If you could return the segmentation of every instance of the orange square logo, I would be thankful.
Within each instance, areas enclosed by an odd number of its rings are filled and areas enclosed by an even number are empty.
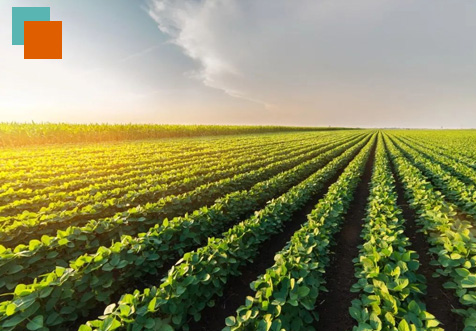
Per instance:
[[[24,21],[24,59],[62,59],[62,21]]]

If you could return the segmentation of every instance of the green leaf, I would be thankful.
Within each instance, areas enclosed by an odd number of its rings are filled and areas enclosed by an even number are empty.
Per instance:
[[[405,278],[401,279],[398,279],[395,281],[396,285],[393,289],[395,291],[401,291],[408,286],[409,282],[409,280]]]
[[[114,310],[116,306],[116,304],[114,303],[109,305],[105,308],[104,312],[104,316],[105,315],[111,314]]]
[[[466,294],[462,296],[462,299],[468,303],[473,304],[475,304],[476,302],[476,295],[470,294]]]
[[[301,286],[300,288],[299,286],[298,292],[298,296],[302,298],[307,296],[309,294],[310,290],[310,288],[306,286]]]
[[[421,310],[417,303],[413,300],[412,300],[408,306],[408,309],[417,315],[421,312]]]
[[[147,329],[151,329],[155,327],[155,320],[152,318],[148,318],[145,323],[144,326]]]
[[[386,312],[388,313],[385,313],[385,318],[389,324],[392,324],[390,325],[395,326],[395,320],[393,316],[390,312]]]
[[[131,307],[129,305],[125,304],[120,304],[119,307],[120,312],[121,316],[125,317],[129,316],[129,315],[131,311]]]
[[[464,288],[476,288],[476,276],[468,276],[468,277],[462,280],[461,282],[461,286]]]
[[[427,320],[426,323],[426,327],[429,328],[436,327],[440,324],[437,319],[433,319],[431,320]]]
[[[63,318],[57,313],[53,311],[54,312],[51,312],[47,318],[46,323],[48,326],[52,326],[57,325],[63,322]]]
[[[25,268],[21,265],[17,265],[19,264],[9,267],[7,272],[6,273],[6,274],[10,274],[11,275],[16,273],[24,269]]]
[[[103,326],[101,330],[110,331],[110,330],[114,330],[121,326],[121,323],[114,318],[114,316],[108,316],[104,321],[104,322]]]
[[[79,331],[92,331],[92,328],[89,326],[85,325],[81,325],[78,330]]]
[[[182,321],[182,315],[174,315],[172,318],[172,322],[176,325],[180,325]]]
[[[231,317],[227,317],[225,320],[225,324],[228,326],[234,326],[236,324],[236,320],[234,316],[229,316]]]
[[[39,297],[41,298],[45,298],[49,296],[53,290],[53,287],[47,287],[43,288],[40,292]]]
[[[376,313],[372,313],[370,316],[370,325],[373,331],[374,330],[382,330],[382,323],[380,319]]]
[[[405,320],[401,320],[398,326],[398,331],[410,331],[410,328],[408,324]]]
[[[57,277],[61,277],[64,273],[66,269],[66,268],[58,266],[57,266],[55,270],[55,272],[57,276]]]
[[[157,298],[155,297],[149,302],[148,306],[148,310],[149,312],[153,312],[155,311],[155,307],[157,300]]]
[[[458,275],[464,278],[465,277],[467,277],[470,273],[470,271],[465,268],[456,268],[455,270]]]
[[[34,317],[27,325],[27,329],[32,331],[37,330],[43,327],[44,319],[42,315],[41,315]]]
[[[18,307],[14,304],[16,303],[10,303],[7,307],[6,312],[6,316],[10,316],[14,314],[15,312],[16,307]]]
[[[163,326],[162,324],[158,330],[159,331],[174,331],[174,329],[169,325],[163,324]]]
[[[18,324],[19,324],[25,320],[27,318],[21,314],[17,314],[17,315],[12,317],[12,318],[5,321],[2,325],[2,327],[7,328],[18,326]]]
[[[361,316],[360,312],[361,310],[355,307],[350,307],[349,310],[349,312],[352,317],[353,318],[359,322],[360,322]]]

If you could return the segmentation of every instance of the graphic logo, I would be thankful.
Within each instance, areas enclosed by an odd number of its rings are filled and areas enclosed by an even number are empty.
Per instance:
[[[24,59],[62,59],[62,21],[50,21],[50,7],[12,7],[12,45],[24,45]]]

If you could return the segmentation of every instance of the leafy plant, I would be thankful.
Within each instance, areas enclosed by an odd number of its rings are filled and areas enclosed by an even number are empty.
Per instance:
[[[124,238],[122,242],[118,242],[109,248],[100,247],[94,255],[81,256],[70,264],[71,268],[67,269],[61,268],[44,276],[39,280],[29,285],[20,284],[16,286],[13,299],[0,304],[0,322],[8,323],[17,316],[23,314],[22,305],[16,307],[11,316],[2,315],[2,309],[11,303],[22,302],[27,297],[40,304],[41,309],[36,314],[52,315],[59,316],[54,325],[76,320],[81,315],[85,315],[91,309],[100,302],[108,302],[112,294],[119,288],[122,282],[117,280],[125,281],[144,272],[152,272],[167,259],[174,256],[173,245],[168,246],[167,236],[174,233],[168,230],[169,226],[168,220],[158,233],[162,238],[153,238],[154,232],[145,242],[142,235],[136,242],[131,238]],[[342,152],[346,155],[363,144],[362,139],[357,145],[346,151],[347,148],[355,144],[355,142],[350,142],[321,155],[317,158],[304,163],[289,173],[293,181],[300,177],[305,177],[321,167],[327,162],[331,164],[341,161],[343,157],[333,159]],[[157,250],[164,241],[171,252],[163,251],[161,255],[157,254]],[[338,171],[329,165],[323,169],[328,169],[324,174]],[[269,190],[269,184],[260,187],[260,191]],[[285,214],[291,213],[299,205],[293,206]],[[242,248],[237,254],[246,254],[246,250]],[[176,223],[182,224],[183,219]],[[59,274],[58,270],[65,270]],[[62,307],[59,311],[55,307]],[[252,248],[257,248],[250,243]],[[313,186],[313,190],[318,189]],[[283,212],[281,208],[277,210]],[[185,241],[184,243],[194,243]],[[142,256],[137,256],[138,252]]]
[[[409,245],[409,238],[404,235],[404,225],[405,221],[401,216],[402,212],[398,206],[393,177],[391,172],[383,143],[380,136],[374,164],[367,215],[362,233],[364,243],[360,247],[360,254],[355,260],[356,275],[358,280],[353,286],[351,290],[360,294],[359,298],[353,301],[349,310],[350,315],[358,322],[353,331],[370,330],[444,330],[438,327],[439,323],[427,310],[423,301],[425,290],[425,278],[417,272],[419,267],[418,256],[416,252],[406,249]]]
[[[169,272],[159,288],[152,287],[142,292],[136,291],[132,294],[126,294],[112,310],[105,312],[105,319],[92,321],[86,324],[96,330],[112,330],[122,327],[137,330],[153,329],[167,325],[174,328],[180,327],[187,329],[187,317],[192,317],[197,321],[200,317],[200,313],[208,303],[213,306],[213,297],[221,294],[228,278],[234,275],[239,275],[239,269],[254,257],[261,244],[273,234],[279,232],[283,223],[289,221],[294,211],[298,210],[316,193],[323,188],[323,183],[330,178],[342,167],[353,158],[360,148],[368,142],[367,138],[334,159],[327,165],[304,181],[290,190],[279,198],[270,202],[267,206],[252,217],[238,224],[223,234],[222,239],[210,238],[207,245],[195,251],[186,253]],[[127,315],[123,314],[124,309],[128,311]],[[115,325],[109,328],[110,322]]]
[[[238,308],[236,316],[231,316],[226,319],[224,331],[239,330],[314,330],[313,323],[319,317],[314,313],[315,304],[321,291],[325,291],[325,283],[324,276],[330,260],[329,255],[333,241],[333,235],[339,231],[345,214],[354,196],[354,192],[362,175],[374,141],[365,147],[346,168],[337,181],[329,187],[328,191],[308,216],[308,221],[292,237],[284,249],[275,255],[275,264],[250,285],[255,292],[255,296],[248,296],[244,305]]]
[[[431,251],[436,259],[434,263],[440,267],[436,274],[448,277],[452,280],[444,285],[448,288],[453,289],[462,304],[469,307],[465,310],[458,310],[465,318],[466,331],[476,331],[475,309],[476,300],[472,300],[476,293],[473,289],[474,281],[473,276],[476,272],[476,239],[473,234],[472,225],[468,222],[459,218],[454,206],[446,202],[440,192],[436,191],[424,175],[414,166],[403,155],[387,137],[386,143],[391,154],[391,159],[404,186],[406,194],[411,206],[418,214],[418,222],[427,235],[427,239],[432,247]]]

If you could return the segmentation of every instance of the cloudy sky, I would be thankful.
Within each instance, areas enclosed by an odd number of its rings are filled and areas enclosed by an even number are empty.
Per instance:
[[[476,1],[471,0],[127,0],[0,0],[0,121],[24,121],[140,123],[267,124],[327,126],[400,127],[476,127]],[[63,60],[23,60],[23,46],[11,46],[11,6],[51,6],[51,20],[63,20]]]

